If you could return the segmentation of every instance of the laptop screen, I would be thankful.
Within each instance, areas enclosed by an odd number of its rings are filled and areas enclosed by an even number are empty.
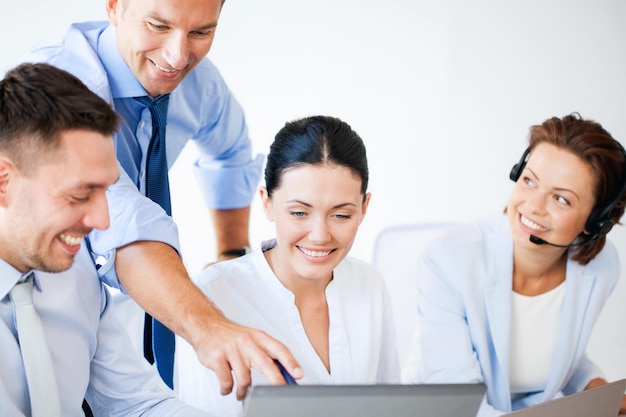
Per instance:
[[[425,417],[475,417],[485,391],[483,384],[418,384],[416,385],[294,385],[272,386],[253,386],[244,402],[243,417]]]

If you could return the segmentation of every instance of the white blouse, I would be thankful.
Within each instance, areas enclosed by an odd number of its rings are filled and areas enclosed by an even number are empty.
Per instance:
[[[258,249],[243,257],[215,264],[201,272],[194,280],[203,291],[228,318],[241,325],[261,329],[287,346],[301,365],[305,375],[297,384],[349,384],[400,383],[400,373],[395,341],[391,304],[382,278],[373,267],[362,261],[347,257],[335,268],[333,278],[326,290],[330,321],[329,342],[330,374],[309,341],[302,324],[293,293],[283,286],[271,269],[262,252]],[[214,373],[199,362],[193,349],[184,339],[177,337],[176,342],[177,395],[185,402],[223,417],[236,416],[241,413],[242,405],[232,393],[227,396],[220,395],[218,381]],[[266,378],[253,368],[252,375],[253,385],[269,384]]]
[[[551,370],[557,343],[558,332],[565,292],[565,282],[545,293],[535,296],[526,296],[513,291],[511,331],[510,389],[512,393],[530,393],[544,390]]]

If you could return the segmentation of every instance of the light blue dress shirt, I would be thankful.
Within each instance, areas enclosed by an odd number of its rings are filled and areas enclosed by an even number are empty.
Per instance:
[[[152,132],[150,111],[131,98],[147,94],[118,53],[115,30],[106,22],[87,22],[73,24],[56,38],[43,42],[20,58],[18,62],[46,62],[73,73],[92,90],[112,105],[125,118],[115,139],[117,157],[126,174],[108,191],[109,207],[112,221],[110,229],[104,232],[95,232],[90,236],[91,250],[105,263],[99,272],[107,284],[119,287],[113,264],[115,249],[135,241],[144,240],[162,241],[179,250],[178,233],[172,221],[156,204],[141,196],[145,191],[145,167],[147,150]],[[218,209],[242,208],[250,204],[258,185],[264,162],[264,155],[252,156],[252,148],[243,111],[214,65],[206,58],[196,66],[170,95],[166,135],[168,164],[170,169],[190,139],[197,146],[199,156],[192,168],[207,207]]]
[[[205,416],[209,415],[190,407],[175,398],[172,391],[168,389],[155,371],[132,346],[128,334],[124,331],[111,308],[110,297],[106,288],[100,281],[89,253],[83,246],[71,268],[64,272],[55,274],[35,272],[33,303],[41,318],[50,351],[60,396],[62,415],[69,417],[83,417],[82,405],[83,399],[87,398],[96,415],[119,416]],[[0,259],[0,359],[0,416],[30,416],[29,394],[18,341],[13,305],[7,293],[24,275]]]

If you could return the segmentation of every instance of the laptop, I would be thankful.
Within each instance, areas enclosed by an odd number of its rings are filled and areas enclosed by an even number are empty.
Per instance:
[[[622,379],[599,387],[566,396],[562,397],[520,410],[503,415],[509,417],[617,417],[622,400],[626,390],[626,379]]]
[[[243,417],[475,417],[484,395],[485,389],[483,384],[418,384],[414,385],[293,385],[271,386],[252,386],[244,403]]]

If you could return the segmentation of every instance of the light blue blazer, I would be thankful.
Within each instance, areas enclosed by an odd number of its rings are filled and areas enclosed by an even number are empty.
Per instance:
[[[618,281],[620,269],[619,260],[615,247],[608,241],[601,252],[586,267],[568,259],[565,285],[566,285],[562,319],[552,369],[544,391],[512,398],[509,385],[510,330],[512,302],[513,246],[512,238],[506,215],[501,214],[485,221],[464,226],[443,238],[427,249],[420,265],[418,280],[418,323],[414,356],[416,360],[418,382],[483,382],[486,386],[486,397],[478,414],[479,417],[495,416],[549,400],[562,393],[566,395],[582,390],[591,379],[603,375],[597,366],[588,359],[585,352],[593,327],[605,303]]]

